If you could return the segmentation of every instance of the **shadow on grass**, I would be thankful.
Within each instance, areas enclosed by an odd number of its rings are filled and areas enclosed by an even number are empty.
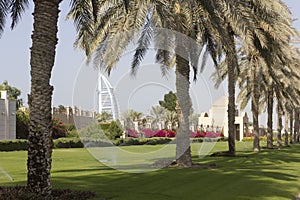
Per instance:
[[[297,187],[295,183],[297,176],[282,172],[268,172],[250,169],[242,170],[229,170],[217,169],[213,170],[197,169],[165,169],[155,172],[139,174],[123,173],[113,170],[108,173],[95,172],[88,175],[81,175],[75,174],[69,177],[52,177],[54,187],[75,187],[71,189],[90,190],[95,191],[101,196],[119,199],[209,199],[224,199],[251,199],[276,198],[295,199],[296,193],[291,193],[289,189]]]
[[[216,163],[217,169],[163,169],[149,173],[133,174],[101,167],[91,170],[89,175],[81,175],[75,171],[74,176],[66,177],[53,177],[53,183],[55,187],[62,187],[71,185],[82,190],[86,189],[96,191],[99,196],[116,199],[215,199],[245,199],[296,199],[296,196],[300,190],[299,179],[300,170],[294,171],[300,161],[299,149],[295,149],[270,150],[259,153],[238,152],[239,155],[247,155],[247,157],[235,157],[231,158],[225,157],[207,157],[201,160],[196,156],[192,157],[195,163],[208,164]],[[136,168],[139,166],[124,166],[124,168]]]
[[[109,199],[187,199],[191,200],[196,199],[220,199],[225,200],[240,199],[244,200],[249,199],[295,199],[300,190],[300,145],[294,145],[288,148],[270,150],[266,150],[260,153],[244,152],[238,152],[238,155],[243,155],[246,157],[206,157],[201,159],[197,156],[192,157],[195,164],[209,164],[216,163],[217,169],[163,169],[147,173],[130,173],[116,170],[103,166],[99,163],[79,169],[75,166],[69,169],[52,171],[52,181],[54,188],[67,188],[79,190],[89,190],[97,192],[98,197],[105,197]],[[122,166],[127,169],[141,167],[134,165]],[[14,185],[23,185],[25,182],[14,182]]]

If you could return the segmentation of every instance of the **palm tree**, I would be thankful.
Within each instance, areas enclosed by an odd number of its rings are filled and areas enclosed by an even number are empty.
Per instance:
[[[294,58],[290,55],[289,46],[290,37],[298,36],[298,33],[291,27],[291,17],[289,12],[285,5],[280,2],[273,2],[277,4],[276,9],[272,10],[273,14],[266,11],[265,15],[274,15],[279,17],[274,21],[265,19],[272,19],[272,17],[267,18],[259,14],[253,15],[254,22],[259,25],[259,26],[248,32],[251,34],[245,33],[244,37],[248,35],[248,39],[245,39],[244,44],[241,44],[241,60],[240,65],[245,65],[246,71],[243,73],[249,77],[241,76],[242,81],[240,85],[245,84],[244,88],[245,90],[241,95],[245,106],[252,95],[252,107],[255,138],[253,145],[255,151],[259,151],[258,122],[259,98],[259,86],[258,82],[261,76],[257,76],[262,72],[266,73],[270,76],[265,80],[265,84],[268,84],[269,80],[275,81],[276,87],[280,86],[282,88],[282,83],[280,83],[278,77],[286,73],[292,69],[295,62],[291,62]],[[258,10],[260,10],[260,6],[254,6],[254,2],[251,2],[250,7],[254,8],[254,13]],[[220,78],[224,78],[226,73],[230,75],[229,71],[222,69]],[[293,63],[288,66],[288,70],[285,69],[287,63]],[[238,77],[242,74],[240,69],[236,70],[241,74],[237,74]],[[283,28],[287,31],[281,33],[282,28]],[[259,20],[265,21],[262,24]],[[274,6],[270,4],[264,6]],[[266,27],[272,27],[271,29],[267,29]],[[279,76],[277,71],[281,72]],[[214,76],[218,75],[218,71]],[[276,30],[280,31],[277,34]],[[272,124],[270,120],[269,125]],[[230,64],[226,63],[229,67]]]
[[[157,129],[158,127],[158,123],[163,122],[161,121],[165,121],[166,111],[166,109],[161,106],[152,106],[150,112],[150,114],[153,120],[152,121],[152,126]]]
[[[112,120],[112,114],[108,112],[104,111],[103,112],[97,115],[97,118],[98,122],[106,122],[110,120]]]
[[[51,99],[53,88],[49,83],[50,83],[51,72],[54,64],[56,44],[57,44],[57,26],[60,0],[48,1],[44,1],[34,0],[34,21],[32,37],[32,44],[30,57],[31,73],[31,92],[28,98],[30,111],[30,121],[28,142],[29,142],[27,167],[28,167],[27,185],[29,189],[43,196],[47,196],[51,194],[50,172],[51,168],[52,145],[51,132],[52,119],[51,112]],[[24,10],[29,3],[29,0],[23,0],[21,1],[0,1],[0,7],[1,11],[0,16],[0,31],[2,32],[7,13],[11,14],[12,21],[11,28],[14,28]]]
[[[34,6],[34,11],[33,15],[34,19],[32,38],[32,46],[30,50],[30,63],[31,69],[30,73],[31,77],[31,89],[30,94],[28,97],[28,102],[30,110],[30,121],[28,143],[29,147],[28,152],[27,169],[28,167],[27,182],[28,189],[41,196],[50,196],[52,189],[50,179],[50,174],[52,159],[52,143],[51,132],[52,120],[51,111],[53,86],[50,85],[50,80],[55,58],[56,46],[58,41],[57,36],[58,29],[57,26],[58,22],[59,6],[61,0],[44,1],[38,0],[33,0]],[[21,0],[17,1],[7,0],[2,0],[0,3],[0,32],[2,32],[6,15],[10,13],[12,20],[11,28],[14,28],[20,18],[22,13],[26,8],[29,3],[29,0]],[[96,4],[97,0],[84,1],[91,5],[89,10],[96,10]],[[80,1],[72,0],[73,4]]]
[[[186,126],[189,103],[185,104],[188,98],[189,78],[190,65],[196,73],[197,71],[199,56],[205,46],[204,59],[209,53],[213,59],[215,64],[218,65],[218,60],[222,58],[226,54],[226,59],[230,66],[229,70],[229,110],[228,114],[230,135],[229,148],[231,153],[235,154],[234,133],[234,121],[235,105],[234,88],[235,84],[234,75],[238,65],[235,47],[235,40],[239,38],[243,43],[249,47],[256,47],[262,54],[265,59],[270,59],[271,52],[265,50],[266,42],[265,36],[261,32],[263,31],[269,34],[268,36],[278,43],[284,39],[271,32],[278,29],[277,23],[284,27],[285,22],[288,23],[290,18],[285,19],[290,13],[284,4],[280,1],[264,2],[266,1],[233,1],[229,2],[224,0],[194,1],[184,1],[180,2],[160,0],[142,1],[135,1],[131,0],[126,10],[122,6],[123,2],[119,1],[110,2],[99,6],[99,20],[94,26],[90,18],[79,18],[76,13],[77,7],[75,6],[69,16],[74,19],[78,30],[77,46],[85,50],[89,59],[94,54],[97,62],[110,73],[126,47],[133,40],[136,31],[142,30],[132,65],[133,73],[137,70],[137,67],[148,49],[152,39],[157,49],[157,62],[163,64],[162,69],[163,75],[171,66],[176,66],[175,72],[177,76],[176,82],[179,105],[178,113],[183,115],[178,136],[183,132],[189,131]],[[166,28],[179,32],[190,37],[200,43],[197,51],[191,51],[187,43],[176,38],[176,34],[168,34],[169,32],[154,31],[153,27]],[[183,140],[188,144],[188,135],[186,132]],[[279,22],[270,21],[275,15]],[[280,47],[277,51],[279,56],[283,49]],[[186,165],[190,165],[190,160],[186,159]],[[283,28],[285,35],[290,31]],[[183,50],[179,56],[178,48]],[[164,42],[158,39],[165,38]],[[185,145],[188,149],[190,145]],[[272,65],[269,61],[268,66]],[[276,12],[272,12],[276,8]],[[169,37],[162,37],[165,35]]]
[[[171,124],[171,129],[175,130],[176,129],[177,129],[178,120],[178,116],[177,112],[173,111],[171,111],[167,110],[166,113],[166,117],[165,126],[166,128],[168,124]]]

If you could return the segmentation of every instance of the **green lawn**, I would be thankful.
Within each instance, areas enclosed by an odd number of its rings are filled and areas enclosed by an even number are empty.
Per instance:
[[[95,191],[99,197],[104,197],[108,199],[188,199],[206,199],[210,200],[219,199],[228,199],[232,200],[239,199],[295,199],[300,192],[300,144],[285,148],[273,150],[265,150],[260,153],[251,153],[251,143],[237,142],[237,148],[239,157],[234,158],[222,157],[202,157],[203,151],[199,153],[199,149],[201,149],[201,144],[192,144],[193,163],[206,164],[216,163],[217,169],[162,169],[145,173],[131,173],[112,169],[100,163],[85,149],[55,149],[53,155],[52,181],[54,188],[66,188]],[[24,185],[26,182],[26,152],[22,151],[18,152],[0,152],[0,186],[19,185]],[[161,145],[154,146],[138,146],[122,147],[122,151],[127,152],[144,155],[144,163],[150,162],[147,153],[156,151],[164,147]],[[142,158],[136,159],[128,158],[130,164],[123,169],[128,169],[133,168],[141,164]],[[217,143],[213,151],[227,150],[227,143]],[[172,156],[174,149],[168,149],[170,155],[165,155],[166,158]],[[10,180],[9,174],[14,180]]]

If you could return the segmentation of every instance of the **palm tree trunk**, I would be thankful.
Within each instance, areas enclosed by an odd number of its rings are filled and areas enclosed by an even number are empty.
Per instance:
[[[277,102],[277,113],[278,117],[277,132],[278,132],[277,135],[277,143],[280,148],[282,145],[282,139],[281,135],[282,127],[282,118],[283,112],[281,107]]]
[[[252,97],[252,102],[251,106],[253,118],[253,129],[254,137],[253,146],[253,150],[256,152],[260,151],[259,138],[259,132],[258,109],[259,96],[258,89],[259,85],[258,84],[256,73],[256,66],[254,62],[251,69],[252,85],[252,89],[251,93]]]
[[[285,146],[288,146],[288,132],[289,120],[288,116],[289,116],[288,110],[286,110],[285,115],[285,143],[284,141]]]
[[[178,130],[176,136],[176,160],[178,165],[182,167],[191,167],[192,163],[191,154],[189,134],[189,116],[191,108],[191,103],[189,93],[190,82],[189,81],[189,76],[190,70],[189,65],[189,61],[179,55],[176,55],[176,86],[178,102],[177,109],[178,119],[179,125]]]
[[[230,26],[228,24],[228,32],[230,39],[232,49],[231,50],[226,52],[226,57],[228,65],[228,138],[229,154],[233,155],[234,156],[236,152],[235,145],[235,70],[238,66],[238,61],[236,53],[234,37],[234,34]]]
[[[297,110],[297,108],[295,108],[294,113],[294,117],[295,121],[294,122],[294,136],[293,134],[294,143],[296,143],[297,138],[298,124],[299,116]]]
[[[267,131],[267,148],[273,148],[273,86],[269,86],[271,87],[268,89],[267,111],[268,115],[267,126],[268,126]]]
[[[54,64],[57,41],[57,27],[59,8],[58,8],[60,1],[58,0],[34,0],[34,21],[32,38],[31,57],[30,61],[31,69],[31,92],[28,98],[29,99],[30,117],[30,130],[28,140],[29,144],[27,165],[28,169],[27,179],[28,188],[41,196],[49,196],[52,189],[50,179],[50,174],[52,159],[52,147],[51,128],[52,124],[51,103],[53,88],[50,84],[51,72]]]
[[[294,122],[293,115],[293,109],[291,109],[290,114],[290,144],[294,143],[293,142],[293,120]]]
[[[295,108],[294,115],[295,115],[294,128],[294,140],[295,144],[297,142],[299,142],[299,108]]]

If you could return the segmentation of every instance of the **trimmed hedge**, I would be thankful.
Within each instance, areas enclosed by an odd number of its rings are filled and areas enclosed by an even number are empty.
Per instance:
[[[83,148],[84,146],[84,145],[79,138],[75,137],[71,138],[59,138],[53,141],[53,148]]]
[[[0,151],[14,151],[27,150],[28,148],[28,141],[24,139],[19,139],[15,140],[0,140]]]
[[[92,140],[86,139],[82,139],[75,137],[71,138],[63,138],[55,139],[53,142],[53,147],[54,149],[59,148],[72,148],[95,147],[105,147],[114,145],[119,146],[142,145],[152,145],[172,143],[176,140],[172,140],[174,139],[164,137],[158,138],[132,138],[120,139],[120,138],[112,141]],[[27,150],[28,148],[28,141],[24,139],[18,139],[16,140],[6,140],[0,141],[0,151],[12,151]],[[208,142],[220,141],[224,141],[224,138],[193,138],[195,139],[191,139],[191,143],[196,142],[196,143],[205,141]]]
[[[254,139],[254,137],[243,137],[242,141],[244,142],[253,141]],[[265,142],[267,141],[267,137],[265,136],[261,136],[260,135],[259,140]],[[275,142],[279,139],[277,137],[273,137],[273,141]],[[282,137],[282,141],[284,141],[284,137]]]

